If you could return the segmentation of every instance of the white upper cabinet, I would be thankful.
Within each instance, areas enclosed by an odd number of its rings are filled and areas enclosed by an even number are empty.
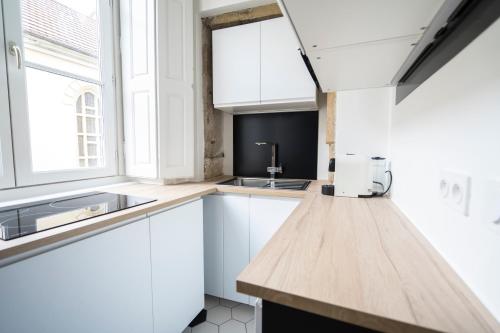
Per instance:
[[[123,97],[125,132],[126,170],[127,175],[136,177],[165,179],[190,178],[194,176],[194,141],[195,131],[193,82],[194,78],[194,61],[193,0],[167,0],[163,1],[141,0],[120,0]]]
[[[317,109],[315,84],[304,63],[300,54],[298,41],[292,28],[284,17],[260,22],[242,25],[213,31],[212,36],[213,64],[213,100],[215,107],[224,111],[233,111],[238,112],[262,110],[313,110]]]
[[[314,101],[316,94],[316,87],[304,62],[300,53],[300,48],[292,27],[285,17],[261,22],[261,103],[277,103],[285,101]]]
[[[280,0],[283,7],[288,15],[318,78],[321,88],[324,92],[342,90],[388,86],[395,75],[441,6],[445,0],[383,0],[379,1],[365,0],[316,0],[312,1],[292,0]]]
[[[216,107],[247,105],[254,105],[260,103],[260,38],[261,28],[259,23],[254,23],[223,29],[213,31],[212,36],[213,64],[213,100]]]

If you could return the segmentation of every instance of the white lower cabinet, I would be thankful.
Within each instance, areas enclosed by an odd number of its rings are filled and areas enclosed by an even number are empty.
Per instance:
[[[295,198],[275,197],[252,196],[250,199],[250,258],[251,261],[263,248],[300,202],[300,199]]]
[[[154,333],[181,333],[204,307],[203,252],[203,210],[202,199],[181,206],[155,215],[150,218],[153,310],[154,316]]]
[[[148,218],[103,233],[0,268],[0,331],[11,333],[74,333],[103,332],[112,333],[133,332],[140,333],[153,331],[153,317],[151,309],[151,274],[149,229]]]
[[[236,292],[236,278],[249,263],[249,195],[224,195],[222,200],[223,208],[223,247],[223,298],[243,303],[249,303],[249,296]]]
[[[236,292],[236,281],[237,277],[255,256],[266,244],[299,203],[301,199],[291,198],[270,197],[229,194],[211,195],[204,198],[204,230],[205,276],[205,292],[208,294],[243,303],[253,304],[256,299]]]
[[[218,297],[223,297],[223,203],[223,195],[210,195],[203,198],[204,248],[204,269],[205,293]]]
[[[125,225],[0,268],[0,332],[17,333],[84,333],[95,332],[118,333],[181,333],[204,307],[203,266],[203,208],[201,199]]]

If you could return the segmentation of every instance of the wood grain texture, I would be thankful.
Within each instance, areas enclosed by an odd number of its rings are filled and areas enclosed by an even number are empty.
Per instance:
[[[274,302],[365,327],[386,332],[500,332],[500,326],[465,285],[430,245],[422,240],[419,234],[388,199],[361,199],[328,197],[313,193],[308,193],[294,212],[260,253],[238,277],[237,291]]]
[[[118,212],[97,217],[87,220],[67,225],[19,238],[7,241],[0,240],[0,260],[21,254],[94,231],[105,228],[130,219],[138,218],[147,214],[183,203],[190,200],[209,194],[216,192],[216,188],[213,183],[206,183],[174,185],[162,185],[140,184],[132,183],[134,184],[121,185],[97,189],[101,191],[134,195],[149,198],[155,198],[157,201]],[[89,188],[89,192],[93,190]]]
[[[301,203],[264,248],[237,279],[237,291],[274,302],[377,330],[391,332],[500,332],[500,326],[472,292],[436,251],[388,199],[360,199],[329,197],[320,195],[322,181],[313,181],[306,192],[232,187],[214,184],[229,177],[220,177],[207,182],[176,185],[127,184],[108,187],[104,191],[156,198],[156,202],[46,231],[9,241],[0,241],[0,260],[95,231],[127,220],[141,217],[211,193],[222,192],[270,196],[303,197]]]
[[[326,123],[326,144],[335,144],[335,137],[336,115],[336,92],[329,92],[327,95],[327,99],[326,110],[327,114]],[[330,156],[331,159],[335,156]],[[335,152],[333,149],[333,155]]]
[[[204,21],[212,30],[225,28],[234,26],[239,25],[251,23],[283,16],[279,7],[276,3],[267,5],[226,13],[220,15],[209,17],[204,19]]]

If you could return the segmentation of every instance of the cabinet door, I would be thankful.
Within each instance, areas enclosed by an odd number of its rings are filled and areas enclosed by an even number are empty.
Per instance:
[[[154,331],[160,333],[177,333],[183,331],[188,325],[204,307],[203,266],[203,209],[201,200],[192,202],[155,215],[150,218],[152,278],[154,325]]]
[[[213,100],[215,107],[222,106],[260,104],[260,23],[252,23],[213,31],[212,36],[213,74]]]
[[[151,308],[151,285],[149,229],[147,220],[142,220],[71,244],[19,262],[0,268],[0,331],[12,333],[104,332],[113,333],[129,332],[144,333],[153,332],[153,320]]]
[[[249,303],[249,296],[242,294],[236,292],[236,281],[237,277],[249,263],[249,199],[248,195],[223,195],[223,214],[224,224],[223,228],[224,256],[223,260],[224,268],[224,283],[223,298],[243,303]]]
[[[250,201],[250,260],[252,260],[263,248],[300,202],[300,199],[292,198],[263,197],[257,196],[251,196]],[[249,305],[255,305],[256,299],[257,298],[250,297]]]
[[[261,22],[261,103],[271,102],[298,101],[316,100],[316,88],[313,80],[304,63],[300,54],[298,42],[292,27],[285,17]]]
[[[203,204],[204,244],[204,263],[205,293],[211,295],[219,297],[223,297],[223,195],[210,195],[203,198]]]
[[[256,196],[251,196],[250,201],[250,259],[253,259],[262,249],[301,201],[300,199],[292,198],[264,197]]]

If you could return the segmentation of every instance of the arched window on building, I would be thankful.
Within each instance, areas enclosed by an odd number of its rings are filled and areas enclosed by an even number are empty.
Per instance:
[[[90,91],[84,91],[78,98],[76,102],[77,131],[78,139],[79,167],[99,167],[103,166],[102,147],[102,139],[101,116],[100,104],[96,94]]]

